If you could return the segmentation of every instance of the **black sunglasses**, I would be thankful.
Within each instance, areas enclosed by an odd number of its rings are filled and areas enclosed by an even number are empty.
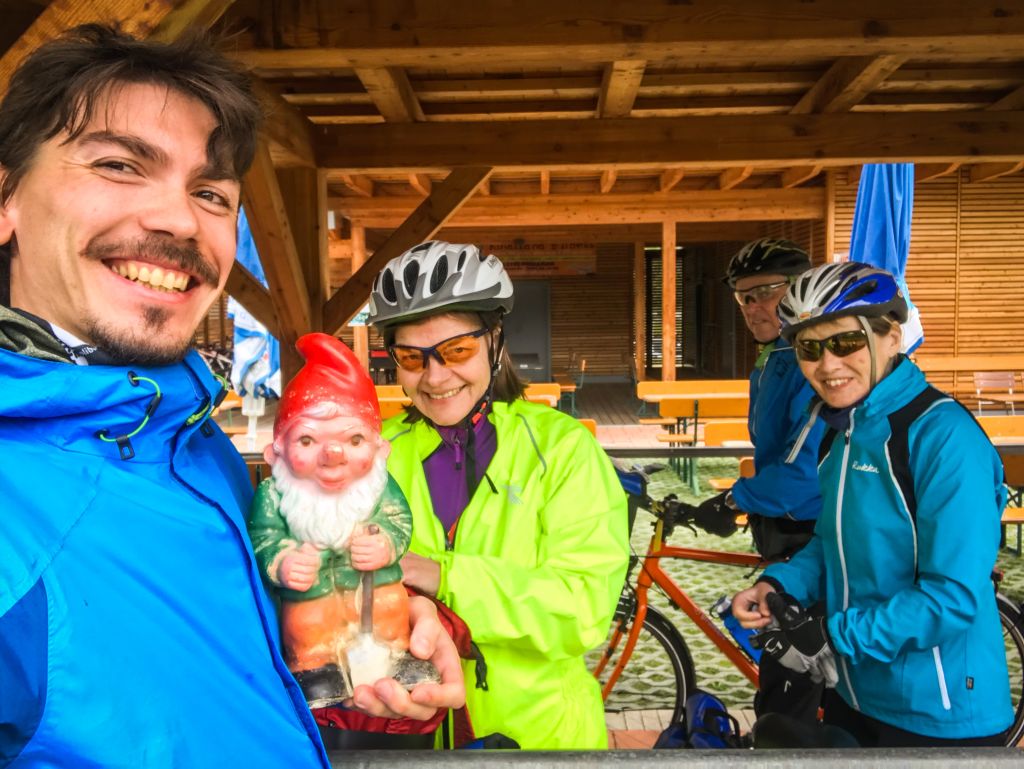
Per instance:
[[[815,362],[820,360],[827,348],[834,356],[845,357],[866,347],[868,343],[868,339],[864,329],[850,331],[842,332],[821,340],[809,339],[801,339],[797,340],[794,347],[797,357],[802,361]]]

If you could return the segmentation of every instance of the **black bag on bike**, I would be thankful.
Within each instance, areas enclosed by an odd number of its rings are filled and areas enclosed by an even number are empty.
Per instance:
[[[815,521],[799,521],[783,517],[770,517],[754,514],[748,514],[748,523],[756,548],[762,557],[767,561],[787,560],[804,546],[812,537]]]

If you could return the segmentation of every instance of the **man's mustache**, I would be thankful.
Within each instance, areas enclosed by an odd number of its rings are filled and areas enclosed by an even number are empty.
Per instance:
[[[216,286],[220,280],[220,270],[218,266],[205,260],[194,243],[177,241],[169,237],[152,234],[138,240],[102,241],[95,239],[89,242],[83,252],[86,257],[101,261],[111,259],[126,259],[140,261],[156,260],[165,265],[177,268],[197,277],[204,282]]]

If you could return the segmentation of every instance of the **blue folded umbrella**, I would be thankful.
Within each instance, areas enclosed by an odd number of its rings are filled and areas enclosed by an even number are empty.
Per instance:
[[[899,282],[910,307],[910,316],[903,326],[903,351],[910,353],[925,340],[918,310],[910,300],[909,290],[904,277],[909,251],[914,190],[914,164],[865,164],[861,175],[851,234],[850,259],[883,268],[892,273]]]

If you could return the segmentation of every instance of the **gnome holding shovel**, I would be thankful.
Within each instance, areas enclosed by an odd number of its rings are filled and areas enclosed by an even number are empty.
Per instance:
[[[409,545],[412,518],[404,496],[385,468],[390,444],[380,436],[381,418],[373,383],[349,348],[326,333],[301,336],[296,345],[306,364],[284,389],[275,422],[273,443],[263,451],[273,475],[258,486],[247,525],[259,565],[280,598],[282,645],[285,658],[311,708],[328,707],[350,698],[356,686],[392,676],[408,687],[427,680],[438,680],[432,666],[408,654],[409,632],[408,601],[399,561]]]

